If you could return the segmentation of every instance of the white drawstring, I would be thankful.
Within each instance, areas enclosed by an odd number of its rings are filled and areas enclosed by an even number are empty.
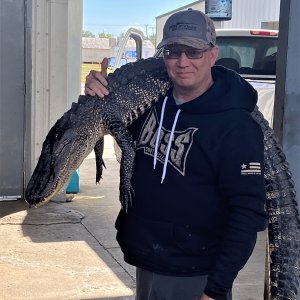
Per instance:
[[[168,143],[167,148],[163,169],[162,179],[161,180],[161,184],[163,183],[166,173],[166,172],[168,161],[170,151],[173,138],[175,129],[179,114],[180,114],[181,110],[179,108],[178,110],[175,117],[172,128]]]
[[[158,132],[157,130],[157,135],[155,145],[154,157],[153,164],[153,169],[155,169],[156,165],[157,157],[158,147],[159,145],[160,135],[162,127],[164,115],[164,113],[166,102],[168,98],[169,97],[165,96],[163,104],[161,114],[159,125]]]
[[[162,176],[161,183],[163,183],[166,173],[169,155],[170,154],[171,146],[178,118],[181,111],[182,110],[178,109],[177,113],[176,113],[171,131],[167,147],[164,164],[163,168],[163,172]],[[155,169],[157,160],[157,156],[160,138],[164,116],[164,114],[166,103],[168,97],[166,96],[163,103],[160,120],[159,125],[159,127],[157,131],[157,135],[155,145],[154,154],[153,165],[153,169]]]

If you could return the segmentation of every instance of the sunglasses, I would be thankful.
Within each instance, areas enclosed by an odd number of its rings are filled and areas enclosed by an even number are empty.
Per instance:
[[[190,59],[198,59],[202,58],[204,53],[210,49],[209,47],[209,49],[202,51],[204,50],[192,49],[184,49],[186,50],[178,49],[165,49],[163,52],[164,58],[169,59],[178,59],[180,58],[182,53],[186,53],[184,54]]]

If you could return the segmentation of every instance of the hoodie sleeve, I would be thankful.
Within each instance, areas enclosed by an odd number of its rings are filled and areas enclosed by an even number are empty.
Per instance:
[[[260,127],[249,115],[248,122],[239,122],[239,126],[230,130],[222,139],[219,153],[218,182],[220,191],[229,207],[229,216],[222,243],[222,251],[215,263],[213,271],[209,274],[208,281],[205,291],[207,295],[215,299],[223,299],[226,294],[232,287],[233,282],[239,272],[244,266],[251,255],[255,245],[258,231],[263,231],[266,227],[267,215],[265,211],[265,206],[266,194],[264,176],[263,172],[264,168],[264,154],[263,135]]]

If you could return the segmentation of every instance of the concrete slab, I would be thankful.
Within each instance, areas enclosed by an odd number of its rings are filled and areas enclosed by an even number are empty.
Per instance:
[[[0,298],[4,300],[21,299],[113,299],[117,298],[124,299],[132,299],[134,283],[131,277],[127,275],[117,262],[81,224],[54,224],[50,225],[5,225],[1,226],[0,239],[6,243],[1,243],[0,250],[1,254],[0,265],[1,272],[0,293]]]

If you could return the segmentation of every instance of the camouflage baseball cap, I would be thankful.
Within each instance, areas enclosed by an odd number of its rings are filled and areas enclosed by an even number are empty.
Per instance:
[[[164,27],[163,32],[163,37],[162,41],[158,44],[157,48],[159,49],[168,45],[173,44],[181,44],[185,45],[201,50],[205,50],[212,46],[215,46],[216,42],[216,37],[215,28],[212,20],[203,13],[197,10],[188,9],[188,10],[178,12],[170,16],[167,20]]]

